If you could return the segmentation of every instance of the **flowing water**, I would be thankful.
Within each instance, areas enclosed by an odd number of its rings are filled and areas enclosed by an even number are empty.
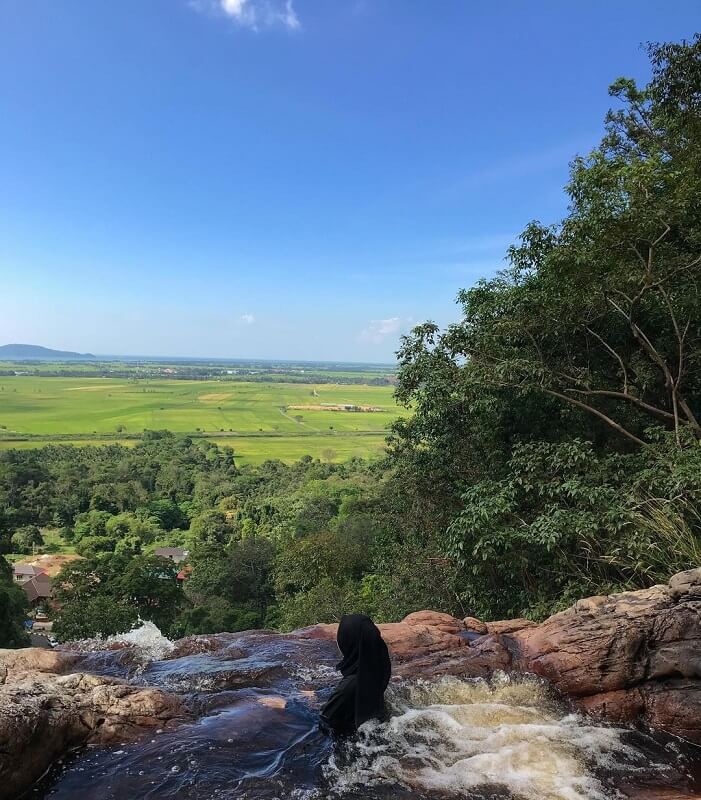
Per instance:
[[[679,741],[633,729],[597,724],[573,712],[537,679],[496,676],[490,680],[393,681],[387,694],[389,713],[387,721],[367,723],[355,738],[333,742],[316,728],[318,710],[338,678],[332,667],[338,656],[333,642],[276,637],[261,632],[217,637],[217,650],[179,657],[155,626],[148,623],[124,637],[80,643],[85,653],[80,669],[123,678],[140,685],[157,686],[183,695],[195,719],[169,731],[154,731],[139,742],[82,749],[58,763],[29,796],[57,800],[149,800],[231,798],[258,800],[351,800],[389,798],[401,800],[603,800],[638,796],[636,786],[678,787],[681,796],[695,796],[694,772],[699,766],[693,749]]]

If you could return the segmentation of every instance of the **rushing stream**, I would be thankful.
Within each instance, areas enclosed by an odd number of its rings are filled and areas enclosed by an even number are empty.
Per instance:
[[[111,650],[119,641],[83,643],[84,662],[76,668],[178,692],[184,696],[195,720],[171,730],[155,732],[138,742],[80,750],[59,763],[29,795],[56,800],[148,800],[229,798],[299,800],[398,798],[497,800],[608,800],[619,797],[622,787],[655,785],[679,787],[694,796],[695,752],[681,742],[631,729],[597,724],[572,712],[536,679],[510,679],[500,674],[491,680],[393,681],[387,694],[390,716],[386,722],[367,723],[355,738],[335,744],[316,728],[317,710],[338,678],[332,667],[338,656],[334,643],[249,633],[228,636],[217,651],[168,659],[173,647],[150,623],[123,638],[130,647]]]

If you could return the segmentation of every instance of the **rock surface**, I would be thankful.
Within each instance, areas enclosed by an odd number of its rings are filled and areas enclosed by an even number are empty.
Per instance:
[[[496,670],[534,673],[547,679],[563,694],[572,698],[582,710],[620,723],[640,719],[661,730],[701,743],[701,568],[676,574],[667,585],[609,596],[589,597],[538,625],[526,619],[486,622],[469,617],[462,621],[437,612],[424,611],[411,614],[401,622],[379,625],[392,656],[395,674],[406,677],[435,677],[446,673],[468,677],[486,676]],[[336,625],[319,625],[297,632],[302,637],[335,638]]]
[[[669,583],[644,590],[588,599],[532,628],[519,630],[502,639],[512,655],[512,668],[536,673],[552,682],[561,692],[574,698],[583,709],[617,721],[629,721],[639,717],[653,726],[701,743],[701,568],[674,576]]]
[[[73,748],[87,743],[98,744],[133,739],[146,729],[162,728],[187,714],[179,699],[158,689],[133,687],[116,680],[82,673],[60,674],[76,663],[77,655],[30,648],[16,651],[0,650],[0,798],[14,798],[41,776],[56,758]]]
[[[675,575],[668,584],[616,595],[587,598],[538,625],[523,619],[487,623],[471,617],[461,620],[430,610],[412,613],[401,622],[379,625],[390,651],[395,676],[432,678],[442,676],[487,677],[497,670],[534,673],[546,679],[584,711],[619,723],[640,719],[654,727],[701,744],[701,568]],[[32,649],[0,652],[0,799],[16,797],[44,772],[53,760],[76,745],[130,740],[149,729],[167,727],[189,717],[181,699],[165,691],[90,674],[90,664],[100,664],[100,654]],[[200,686],[202,690],[266,685],[267,676],[293,669],[321,648],[329,664],[334,657],[325,642],[335,640],[337,625],[321,624],[283,635],[268,631],[190,637],[177,642],[167,661],[159,662],[160,676],[176,687],[181,679],[189,685],[201,659],[208,659],[210,684]],[[645,797],[673,798],[678,795],[648,793]],[[117,664],[122,655],[103,655]]]

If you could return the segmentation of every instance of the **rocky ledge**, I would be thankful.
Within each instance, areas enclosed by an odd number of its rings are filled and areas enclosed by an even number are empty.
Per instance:
[[[534,673],[547,679],[563,694],[571,698],[581,710],[618,722],[642,721],[656,728],[701,744],[701,568],[677,574],[665,585],[608,596],[590,597],[538,624],[522,619],[486,623],[471,617],[461,620],[435,612],[416,612],[399,623],[380,625],[393,657],[396,674],[408,677],[431,677],[448,674],[470,677],[486,676],[495,670]],[[298,633],[303,636],[328,638],[335,636],[335,625],[317,625]]]
[[[472,617],[460,620],[438,612],[424,611],[411,614],[400,622],[379,626],[391,652],[395,676],[432,678],[441,676],[486,677],[497,670],[534,673],[548,680],[582,710],[620,723],[640,720],[656,728],[701,744],[701,568],[676,575],[668,583],[645,590],[585,599],[539,625],[524,619],[485,623]],[[179,696],[157,688],[138,686],[108,677],[92,675],[82,652],[28,649],[0,651],[0,798],[15,797],[33,783],[58,756],[77,746],[129,740],[155,728],[164,729],[193,716]],[[186,660],[194,654],[208,654],[236,666],[234,677],[222,672],[227,687],[261,686],[261,663],[269,670],[285,671],[286,664],[267,658],[273,644],[335,639],[336,625],[317,625],[288,634],[257,632],[190,637],[176,643],[169,659],[184,659],[183,669],[193,669]]]
[[[86,744],[105,744],[134,739],[148,729],[165,728],[188,716],[179,698],[154,688],[133,687],[114,679],[70,671],[78,659],[77,655],[33,648],[18,650],[0,650],[0,798],[16,798],[44,773],[54,760],[74,748]]]

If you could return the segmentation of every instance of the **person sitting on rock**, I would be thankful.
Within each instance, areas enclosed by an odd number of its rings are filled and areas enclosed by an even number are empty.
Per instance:
[[[342,616],[337,633],[337,643],[343,658],[336,666],[343,677],[331,696],[320,712],[320,726],[327,732],[343,735],[352,733],[365,722],[371,719],[381,719],[384,714],[384,696],[391,674],[391,666],[387,647],[377,627],[368,616],[361,614],[350,614]]]

